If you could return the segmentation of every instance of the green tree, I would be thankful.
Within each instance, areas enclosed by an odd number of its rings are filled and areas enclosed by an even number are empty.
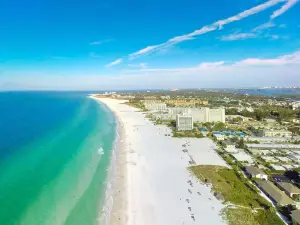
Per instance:
[[[226,109],[226,115],[238,115],[238,112],[236,108],[230,108]]]
[[[235,117],[237,118],[233,118],[232,121],[236,123],[242,122],[243,119],[240,117]]]
[[[225,127],[226,127],[224,123],[220,122],[218,122],[214,125],[213,129],[216,131],[219,131],[225,129]]]
[[[255,116],[258,121],[260,121],[266,117],[266,115],[265,111],[261,110],[257,110],[256,112],[255,110]]]
[[[245,147],[244,139],[242,138],[240,138],[237,144],[238,148],[244,149]]]

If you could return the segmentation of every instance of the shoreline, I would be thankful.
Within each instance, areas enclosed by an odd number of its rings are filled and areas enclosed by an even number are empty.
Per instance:
[[[183,138],[179,139],[168,136],[170,129],[164,126],[156,126],[147,119],[143,113],[134,108],[124,104],[126,101],[104,98],[97,98],[92,96],[92,98],[104,104],[113,112],[119,127],[117,131],[120,135],[119,144],[114,151],[115,157],[115,162],[111,161],[111,166],[115,168],[115,174],[109,174],[108,181],[112,182],[109,190],[111,190],[112,206],[107,220],[109,225],[146,225],[150,224],[163,225],[169,224],[178,225],[193,225],[199,223],[219,225],[227,224],[221,214],[225,206],[218,200],[213,195],[209,186],[201,184],[196,177],[192,175],[188,169],[191,156],[195,160],[197,165],[205,165],[209,164],[227,166],[227,165],[214,150],[215,146],[211,140],[206,138],[201,139]],[[182,151],[185,147],[189,150],[188,155]]]
[[[126,224],[127,220],[127,206],[128,202],[126,190],[127,178],[127,168],[126,164],[127,158],[127,153],[125,144],[124,135],[125,131],[123,122],[118,113],[114,110],[107,104],[100,98],[95,97],[93,95],[89,96],[89,97],[106,106],[113,114],[115,118],[116,122],[116,136],[113,149],[111,153],[111,160],[110,165],[108,169],[107,182],[107,186],[105,192],[105,197],[103,207],[103,209],[100,214],[99,224],[103,225],[103,221],[107,225],[117,225]]]

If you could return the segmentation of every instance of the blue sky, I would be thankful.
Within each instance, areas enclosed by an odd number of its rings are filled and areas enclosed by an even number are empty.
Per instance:
[[[177,1],[163,0],[142,1],[100,0],[71,1],[67,0],[31,0],[25,1],[16,0],[0,2],[0,89],[124,89],[147,88],[192,88],[215,87],[244,87],[286,85],[300,86],[300,7],[299,0],[216,0],[212,1],[194,0]]]

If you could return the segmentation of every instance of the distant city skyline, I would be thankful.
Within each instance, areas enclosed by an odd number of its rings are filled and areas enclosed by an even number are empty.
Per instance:
[[[300,86],[300,7],[299,0],[269,0],[239,1],[229,0],[205,1],[189,0],[182,2],[175,2],[170,0],[145,2],[132,0],[125,2],[118,0],[103,1],[91,0],[83,1],[42,1],[30,0],[25,2],[19,0],[15,2],[8,1],[1,4],[0,11],[1,30],[0,43],[0,90],[106,90],[196,88],[242,88],[280,86]]]

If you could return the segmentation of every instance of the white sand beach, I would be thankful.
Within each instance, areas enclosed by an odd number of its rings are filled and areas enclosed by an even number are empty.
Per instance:
[[[134,108],[121,103],[125,101],[103,98],[99,100],[108,106],[115,114],[119,121],[120,143],[120,149],[117,158],[117,178],[113,196],[113,206],[110,217],[110,225],[117,225],[191,225],[195,224],[214,225],[226,224],[219,212],[225,207],[216,199],[208,186],[199,183],[195,177],[191,175],[187,168],[192,158],[197,164],[221,165],[226,166],[226,163],[218,155],[214,150],[215,145],[210,139],[174,138],[166,135],[170,133],[170,129],[165,126],[157,126],[153,124],[146,118],[144,112],[139,112]],[[187,149],[187,153],[182,150]]]

